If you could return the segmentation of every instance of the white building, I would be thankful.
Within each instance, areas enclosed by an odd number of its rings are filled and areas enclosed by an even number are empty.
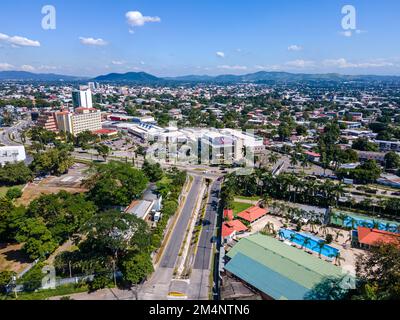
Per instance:
[[[81,90],[77,90],[72,92],[72,98],[74,107],[91,108],[93,107],[92,98],[92,92],[88,87],[87,89]]]
[[[57,124],[59,131],[69,132],[75,136],[82,132],[88,131],[92,132],[97,131],[102,129],[101,118],[101,111],[93,108],[77,108],[74,113],[66,112],[62,112],[56,113]]]
[[[7,163],[14,163],[24,161],[26,160],[25,146],[3,146],[5,147],[0,147],[0,165],[2,166],[6,164]]]

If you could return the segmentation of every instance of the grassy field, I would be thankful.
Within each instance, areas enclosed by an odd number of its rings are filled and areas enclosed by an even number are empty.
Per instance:
[[[235,216],[239,213],[253,206],[253,205],[245,203],[234,202],[233,205],[233,211]]]
[[[7,192],[10,188],[17,188],[21,190],[23,189],[25,185],[17,185],[19,186],[9,187],[0,187],[0,198],[5,196]]]
[[[258,196],[249,197],[241,196],[235,196],[235,198],[242,200],[257,201],[261,200],[260,199],[260,197]]]

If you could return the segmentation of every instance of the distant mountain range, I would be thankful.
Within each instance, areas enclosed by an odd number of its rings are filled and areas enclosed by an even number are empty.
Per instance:
[[[127,73],[121,74],[117,73],[113,73],[105,75],[100,76],[93,79],[91,80],[98,82],[141,82],[139,83],[155,82],[164,81],[163,79],[144,72],[129,72]]]
[[[330,81],[335,82],[358,81],[391,81],[400,82],[400,76],[355,75],[344,75],[332,73],[328,74],[311,74],[299,73],[277,72],[266,72],[264,71],[242,75],[221,75],[217,76],[199,75],[190,75],[186,76],[161,78],[144,72],[112,73],[106,75],[102,75],[92,79],[86,77],[82,77],[52,74],[39,74],[21,71],[4,71],[0,73],[0,81],[5,80],[32,81],[90,81],[116,83],[150,84],[175,83],[258,83],[273,82],[282,83],[306,81]]]
[[[361,75],[357,76],[336,74],[332,73],[328,74],[299,74],[284,72],[268,72],[263,71],[259,72],[242,75],[220,75],[216,76],[200,75],[190,75],[186,76],[161,78],[144,72],[131,72],[123,74],[114,73],[97,77],[93,79],[93,81],[104,82],[122,82],[145,83],[181,82],[192,83],[241,83],[284,82],[315,81],[332,81],[336,82],[357,81],[395,81],[400,82],[400,76],[389,76]]]
[[[4,71],[0,72],[0,81],[3,80],[8,80],[29,81],[29,80],[36,81],[74,81],[86,79],[85,77],[80,77],[63,75],[53,74],[52,73],[48,74],[41,74],[22,71]]]

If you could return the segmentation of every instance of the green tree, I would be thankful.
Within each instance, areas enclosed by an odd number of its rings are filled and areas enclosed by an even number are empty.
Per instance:
[[[7,191],[6,196],[8,199],[12,200],[20,198],[22,196],[22,192],[20,188],[14,187],[16,188],[11,188]]]
[[[358,281],[358,293],[355,297],[355,299],[364,300],[396,300],[400,299],[400,251],[399,243],[392,243],[390,244],[378,244],[365,254],[357,257],[356,264],[356,270]]]
[[[400,157],[396,152],[392,152],[392,151],[386,154],[384,159],[385,161],[385,165],[386,169],[396,169],[400,168]]]
[[[352,148],[356,150],[363,151],[371,151],[375,152],[379,151],[379,149],[377,145],[371,142],[366,138],[358,138],[357,140],[353,142]]]
[[[159,163],[151,163],[147,161],[145,161],[142,168],[143,171],[150,181],[151,182],[155,182],[160,181],[163,177],[164,176],[163,171]]]
[[[23,250],[28,254],[31,259],[44,258],[51,253],[57,248],[58,244],[53,238],[51,232],[47,228],[45,224],[41,219],[37,218],[28,218],[19,226],[19,230],[16,239],[19,243],[24,243]]]
[[[24,162],[19,162],[14,164],[10,163],[5,164],[2,168],[0,165],[0,184],[10,186],[24,184],[33,179],[33,174],[31,170],[26,166]]]
[[[1,272],[0,273],[0,294],[2,294],[6,293],[7,289],[7,284],[8,286],[11,282],[14,276],[16,276],[16,273],[11,271],[3,271]]]
[[[128,281],[133,284],[138,284],[146,278],[150,274],[154,271],[153,264],[150,255],[145,253],[141,253],[128,255],[124,260],[121,265],[121,270],[124,276],[124,279]]]
[[[106,161],[111,151],[110,147],[107,147],[109,146],[103,144],[99,144],[98,146],[97,144],[95,148],[99,155],[103,157],[104,161]]]
[[[50,149],[50,150],[40,153],[35,154],[33,161],[30,167],[36,174],[46,175],[47,174],[61,175],[67,172],[70,167],[74,164],[74,161],[70,155],[67,150]]]
[[[146,188],[148,184],[148,180],[142,171],[134,168],[128,164],[114,161],[109,162],[111,163],[96,165],[92,167],[93,174],[89,179],[85,181],[85,185],[90,189],[89,196],[99,207],[126,206],[134,199],[138,199]]]

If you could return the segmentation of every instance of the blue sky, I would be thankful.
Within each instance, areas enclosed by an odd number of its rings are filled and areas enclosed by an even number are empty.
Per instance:
[[[112,72],[145,71],[161,76],[169,76],[189,74],[241,74],[259,71],[322,72],[337,72],[345,74],[400,74],[400,1],[396,0],[239,0],[100,0],[47,0],[2,0],[0,6],[0,70],[21,70],[91,76]],[[351,37],[342,27],[342,6],[352,4],[356,10],[356,29],[351,31]],[[42,6],[52,4],[56,10],[56,30],[42,30]],[[129,18],[125,15],[130,12]]]

